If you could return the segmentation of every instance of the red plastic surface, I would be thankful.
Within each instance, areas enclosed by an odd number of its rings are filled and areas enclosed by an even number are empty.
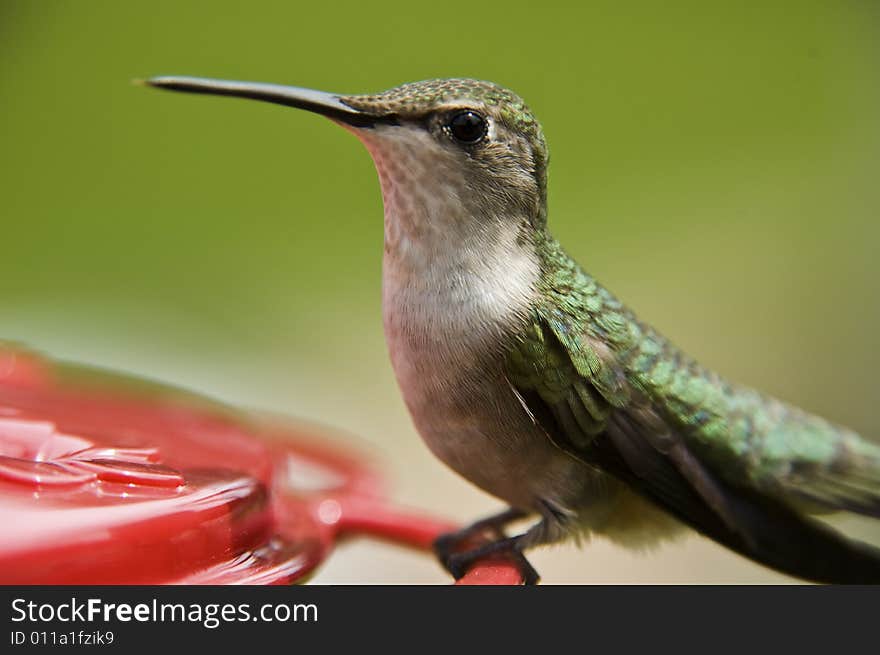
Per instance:
[[[196,397],[163,387],[133,390],[130,378],[84,375],[71,368],[0,344],[0,526],[0,584],[273,584],[303,581],[331,552],[338,538],[365,534],[427,550],[438,534],[455,528],[451,523],[394,507],[387,500],[382,479],[371,466],[301,428],[239,413]],[[519,572],[511,562],[496,560],[476,565],[460,584],[520,584]]]

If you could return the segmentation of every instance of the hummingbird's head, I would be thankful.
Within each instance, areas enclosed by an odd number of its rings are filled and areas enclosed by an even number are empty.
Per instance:
[[[410,83],[373,95],[344,95],[271,84],[226,81],[186,77],[157,77],[146,81],[149,85],[173,90],[243,97],[296,107],[327,116],[356,134],[370,151],[380,176],[387,218],[405,224],[411,234],[449,230],[451,226],[474,233],[499,222],[517,223],[519,229],[542,229],[546,218],[546,175],[548,155],[540,125],[523,101],[515,93],[489,82],[467,79],[442,79]]]
[[[370,151],[376,163],[386,196],[400,187],[405,194],[412,185],[435,197],[456,196],[473,218],[483,215],[519,216],[538,226],[544,221],[548,153],[540,125],[524,102],[512,92],[489,82],[467,79],[443,79],[409,83],[375,95],[341,96],[342,103],[377,119],[371,127],[354,130]]]

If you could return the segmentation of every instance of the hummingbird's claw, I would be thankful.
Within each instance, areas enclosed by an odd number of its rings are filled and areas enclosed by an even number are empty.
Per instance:
[[[523,555],[523,561],[520,570],[523,577],[523,584],[526,586],[534,586],[538,584],[540,580],[540,575]]]
[[[517,550],[512,554],[518,567],[525,586],[532,586],[537,585],[540,580],[540,575],[521,551]]]
[[[460,555],[466,555],[469,551],[466,550],[462,551],[462,545],[465,540],[473,538],[471,534],[464,534],[465,531],[457,531],[444,534],[438,537],[433,544],[433,549],[436,556],[443,567],[457,580],[463,577],[466,573],[469,566],[472,561]]]
[[[480,539],[494,541],[505,538],[504,527],[510,523],[526,517],[528,513],[515,508],[509,508],[504,511],[477,521],[459,530],[443,534],[436,539],[433,544],[433,550],[442,563],[454,552],[466,550],[465,546],[471,541],[473,546],[480,544]]]
[[[450,557],[455,553],[457,548],[461,542],[460,532],[451,532],[443,534],[436,538],[433,543],[432,548],[437,558],[446,569],[451,571],[447,563]]]
[[[527,559],[521,549],[519,537],[501,538],[478,547],[463,551],[446,550],[454,545],[461,542],[455,538],[460,534],[458,532],[440,536],[435,542],[434,548],[442,565],[456,580],[460,580],[477,561],[487,558],[507,557],[514,562],[519,570],[524,585],[535,585],[540,580],[540,576]]]
[[[464,577],[467,572],[472,560],[464,556],[465,554],[451,553],[446,559],[441,561],[444,567],[454,578],[457,581]]]
[[[527,560],[520,547],[521,537],[507,537],[504,532],[504,527],[513,522],[526,517],[528,513],[515,507],[480,520],[460,530],[441,535],[433,542],[433,549],[442,566],[457,580],[461,579],[476,561],[487,557],[500,555],[509,557],[518,567],[521,577],[526,585],[536,584],[541,577]]]

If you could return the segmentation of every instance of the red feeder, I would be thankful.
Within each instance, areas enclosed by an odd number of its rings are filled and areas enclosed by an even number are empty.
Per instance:
[[[369,535],[427,551],[436,536],[455,527],[448,522],[397,509],[385,497],[382,477],[362,460],[320,441],[320,434],[241,413],[178,390],[52,362],[28,352],[0,345],[0,522],[4,526],[0,547],[0,584],[280,584],[304,581],[331,552],[339,537]],[[503,559],[476,564],[460,584],[518,584],[522,581],[515,565]]]

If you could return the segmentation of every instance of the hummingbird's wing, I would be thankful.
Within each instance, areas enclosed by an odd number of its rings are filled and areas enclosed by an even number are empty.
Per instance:
[[[545,265],[543,303],[536,307],[532,320],[511,349],[506,361],[509,380],[534,418],[558,447],[623,481],[700,532],[752,558],[795,575],[823,581],[864,581],[880,578],[880,552],[853,542],[801,514],[803,500],[830,508],[851,509],[874,515],[880,505],[880,467],[871,462],[871,445],[846,432],[749,391],[735,388],[696,364],[635,318],[561,252]]]
[[[585,462],[612,475],[698,531],[740,553],[783,572],[820,582],[839,583],[880,582],[880,551],[851,540],[805,516],[773,497],[748,486],[733,485],[694,454],[678,425],[662,416],[644,395],[628,384],[620,370],[605,363],[584,376],[574,366],[566,349],[540,317],[530,327],[531,336],[523,338],[508,356],[508,378],[535,422],[541,425],[554,444]],[[585,357],[597,362],[602,359],[594,352]]]

